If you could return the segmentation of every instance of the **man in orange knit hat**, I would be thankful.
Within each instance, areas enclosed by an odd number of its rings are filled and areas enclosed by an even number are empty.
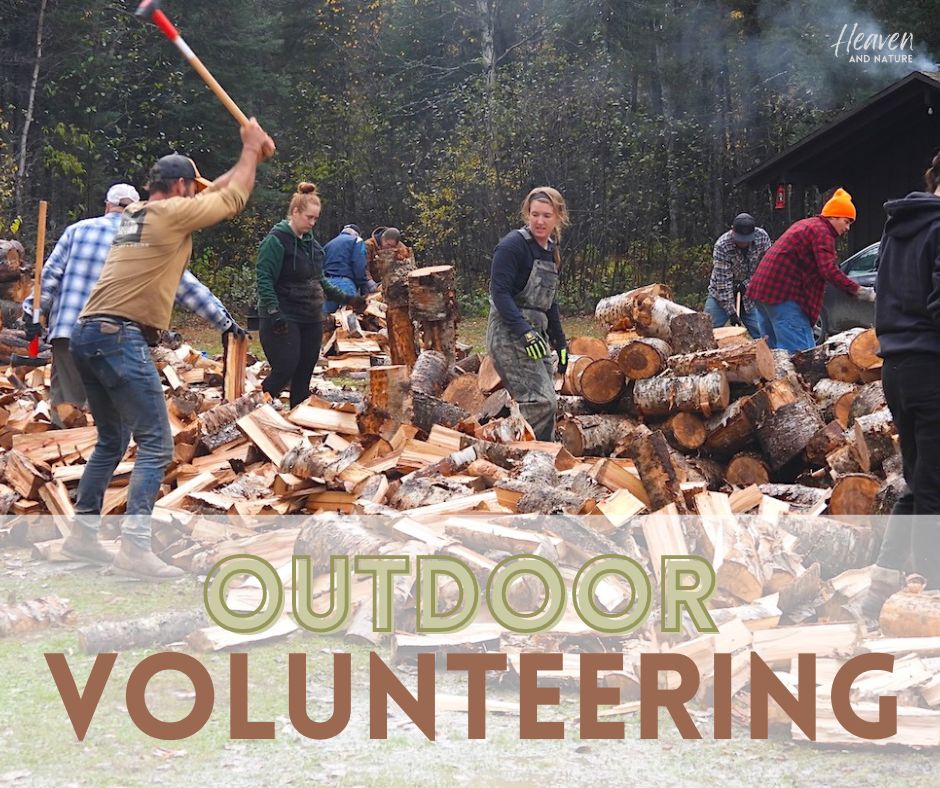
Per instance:
[[[797,221],[774,243],[762,259],[750,281],[746,294],[756,303],[758,322],[761,333],[767,336],[770,347],[788,350],[791,354],[815,346],[812,327],[820,315],[826,281],[861,300],[874,301],[874,289],[860,286],[844,274],[837,266],[836,239],[848,232],[856,217],[856,209],[848,192],[839,187],[825,204],[820,215]]]

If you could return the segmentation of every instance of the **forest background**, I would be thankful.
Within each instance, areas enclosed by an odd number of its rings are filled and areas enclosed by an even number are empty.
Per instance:
[[[278,144],[278,155],[262,169],[249,208],[232,222],[197,235],[192,268],[231,307],[243,312],[254,300],[254,252],[269,227],[285,214],[288,197],[300,179],[317,183],[325,205],[316,233],[323,243],[352,221],[368,233],[375,225],[397,225],[423,264],[455,264],[464,314],[484,311],[491,251],[500,237],[516,225],[519,201],[532,186],[559,187],[570,205],[572,222],[563,241],[562,309],[571,312],[590,310],[603,295],[650,281],[670,282],[682,302],[700,306],[707,286],[711,244],[742,209],[767,218],[773,196],[736,189],[734,179],[852,105],[915,69],[936,70],[931,53],[940,51],[935,2],[764,0],[206,0],[166,1],[163,6],[186,40],[247,114],[256,115]],[[106,187],[122,179],[141,187],[154,159],[173,150],[191,155],[209,178],[224,171],[236,158],[240,144],[233,120],[158,31],[133,17],[136,0],[0,0],[0,238],[17,237],[32,249],[37,200],[50,200],[49,237],[53,242],[69,222],[100,213]],[[858,64],[833,49],[844,26],[866,32],[913,34],[915,64]]]

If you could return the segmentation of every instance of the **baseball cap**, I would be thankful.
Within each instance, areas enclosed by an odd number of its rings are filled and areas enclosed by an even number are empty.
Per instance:
[[[344,226],[343,230],[353,230],[357,236],[361,236],[361,231],[358,225],[354,224],[348,224]]]
[[[115,205],[120,205],[125,206],[140,200],[140,195],[134,187],[125,183],[119,183],[111,186],[108,190],[106,196],[106,202]]]
[[[211,181],[201,177],[198,169],[191,158],[177,154],[169,154],[158,159],[151,169],[149,175],[149,182],[162,180],[171,181],[181,178],[195,181],[197,193],[211,185]]]
[[[733,241],[743,243],[749,243],[754,240],[756,223],[754,217],[747,213],[741,213],[734,218],[732,226],[732,237]]]

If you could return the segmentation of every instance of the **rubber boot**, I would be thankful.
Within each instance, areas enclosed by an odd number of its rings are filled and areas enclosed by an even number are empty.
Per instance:
[[[121,547],[113,562],[113,567],[116,573],[152,581],[159,581],[174,580],[184,576],[185,572],[181,569],[167,564],[160,559],[149,549],[142,548],[125,537],[121,541]]]
[[[878,621],[882,607],[889,597],[904,587],[905,583],[905,574],[899,570],[886,568],[874,565],[871,572],[871,583],[868,591],[862,601],[861,606],[862,615],[869,620]]]
[[[99,543],[97,530],[84,527],[76,523],[62,545],[62,553],[70,558],[101,564],[111,564],[114,559],[114,555]]]

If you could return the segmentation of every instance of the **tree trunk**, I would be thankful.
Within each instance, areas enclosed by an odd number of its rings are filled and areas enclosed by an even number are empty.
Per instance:
[[[779,527],[797,537],[796,552],[819,563],[822,580],[828,580],[847,570],[867,566],[873,562],[878,548],[878,541],[872,528],[823,517],[807,518],[792,514],[781,519]]]
[[[682,451],[694,451],[698,449],[705,443],[706,431],[704,423],[698,415],[687,412],[680,412],[672,416],[658,426],[667,438],[670,444]]]
[[[750,443],[755,439],[755,425],[748,413],[748,403],[756,394],[749,397],[745,397],[735,401],[723,412],[707,420],[705,424],[707,436],[705,443],[705,447],[709,452],[726,455],[736,452]]]
[[[890,411],[885,408],[874,413],[857,418],[853,425],[855,444],[862,470],[866,472],[877,470],[886,459],[898,451],[895,439],[897,435]]]
[[[453,428],[469,416],[467,412],[454,405],[419,391],[414,391],[412,396],[414,417],[413,418],[413,425],[429,434],[435,423],[447,427]]]
[[[674,352],[678,354],[696,353],[717,349],[714,333],[713,325],[708,315],[700,312],[694,312],[690,314],[677,315],[671,322],[670,327],[671,337],[669,341]]]
[[[196,630],[208,625],[209,621],[203,607],[195,610],[160,613],[132,620],[98,622],[82,628],[78,632],[79,649],[85,654],[93,654],[109,652],[120,652],[132,649],[153,648],[185,639],[188,635]]]
[[[672,350],[665,341],[651,337],[638,339],[627,343],[617,352],[616,361],[618,365],[628,379],[637,380],[654,377],[665,369]]]
[[[619,398],[623,390],[625,381],[624,374],[616,363],[605,358],[593,361],[585,367],[580,376],[579,385],[581,396],[593,404],[602,405],[613,402]]]
[[[36,51],[29,91],[26,111],[23,128],[20,135],[19,154],[15,192],[15,203],[17,215],[25,216],[24,191],[26,176],[28,141],[30,128],[32,123],[39,77],[40,66],[42,58],[44,21],[47,0],[40,0],[36,34]]]
[[[847,418],[848,412],[848,405],[859,387],[857,384],[833,380],[829,378],[822,378],[813,388],[813,395],[819,407],[820,413],[824,421],[829,422],[838,418],[836,410],[838,403],[844,403],[838,408]]]
[[[442,352],[447,362],[448,369],[453,365],[456,353],[456,325],[459,318],[454,279],[454,270],[452,266],[435,266],[415,270],[408,275],[409,303],[410,317],[421,325],[423,348]]]
[[[823,377],[833,377],[827,370],[828,363],[834,356],[845,356],[850,366],[841,361],[834,364],[833,368],[839,371],[846,369],[858,369],[848,358],[849,343],[865,329],[858,328],[843,332],[830,338],[820,345],[798,353],[792,357],[793,364],[806,384],[812,389]],[[858,382],[857,376],[854,381],[848,382]]]
[[[849,410],[847,427],[852,426],[855,420],[862,416],[868,415],[887,407],[881,381],[875,381],[861,386],[858,390]]]
[[[418,392],[434,397],[440,397],[448,383],[450,365],[443,352],[435,350],[425,350],[420,354],[411,372],[411,387],[413,391]]]
[[[794,377],[769,382],[748,401],[746,406],[750,420],[757,425],[757,439],[772,470],[777,470],[803,451],[816,433],[825,426],[812,398],[799,384]]]
[[[833,487],[829,502],[829,511],[834,515],[869,515],[874,511],[876,498],[881,486],[880,482],[876,477],[866,474],[848,474],[838,479]]]
[[[602,299],[597,304],[595,310],[595,320],[608,332],[615,326],[629,328],[635,327],[635,311],[638,305],[645,299],[656,297],[672,298],[672,291],[668,286],[661,284],[653,284]]]
[[[760,456],[752,453],[741,453],[732,458],[725,470],[724,477],[729,484],[736,487],[747,487],[753,484],[759,485],[768,483],[770,479],[770,471],[766,464]]]
[[[827,465],[827,457],[837,450],[847,445],[847,440],[845,436],[845,431],[840,423],[836,421],[831,421],[821,430],[816,433],[807,445],[805,452],[807,460],[810,464],[821,467]]]
[[[874,328],[867,328],[850,341],[848,348],[848,354],[853,363],[862,370],[873,370],[882,366],[883,361],[878,355],[880,345]]]
[[[773,356],[763,339],[746,343],[692,354],[675,355],[668,359],[668,366],[673,373],[678,376],[701,374],[711,371],[724,371],[729,383],[739,383],[756,384],[762,381],[769,381],[775,379],[775,368]]]
[[[613,415],[572,416],[561,422],[558,427],[563,445],[575,457],[589,456],[596,457],[610,457],[627,432],[636,427],[636,423],[625,417]]]
[[[727,379],[723,373],[718,371],[700,375],[677,377],[663,375],[653,378],[636,381],[633,393],[633,400],[638,410],[645,416],[667,415],[679,411],[699,413],[707,417],[728,407],[730,395]]]

